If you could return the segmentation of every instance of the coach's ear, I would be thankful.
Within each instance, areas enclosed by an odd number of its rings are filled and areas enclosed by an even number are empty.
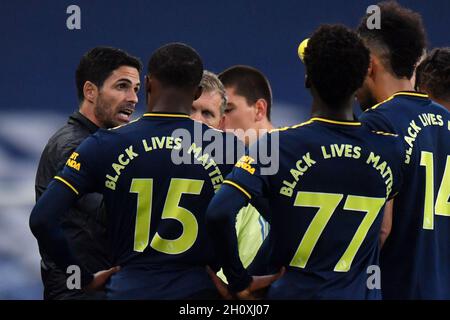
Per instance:
[[[83,93],[84,99],[85,99],[91,103],[95,103],[94,102],[98,95],[98,87],[93,83],[89,81],[86,81],[84,84],[83,89]]]

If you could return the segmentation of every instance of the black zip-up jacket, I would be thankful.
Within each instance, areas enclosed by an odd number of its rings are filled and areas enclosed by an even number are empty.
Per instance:
[[[106,218],[102,202],[102,195],[95,193],[84,195],[70,211],[62,217],[63,228],[75,253],[86,269],[91,273],[110,268],[110,265],[106,248]],[[67,159],[83,140],[97,131],[98,127],[78,111],[70,116],[66,125],[59,129],[49,140],[41,156],[36,176],[35,186],[36,200],[43,194],[46,188],[53,178],[63,167]],[[55,264],[41,248],[41,273],[44,286],[44,299],[94,299],[103,298],[103,293],[87,294],[80,290],[67,288],[67,278],[70,274],[57,268]]]

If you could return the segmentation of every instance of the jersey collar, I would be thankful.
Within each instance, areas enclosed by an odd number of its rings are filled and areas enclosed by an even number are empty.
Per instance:
[[[69,117],[69,121],[67,122],[72,123],[77,122],[83,126],[92,134],[96,132],[96,131],[100,128],[85,116],[78,111],[76,111]]]
[[[391,97],[400,96],[410,96],[422,98],[427,99],[429,98],[427,94],[419,92],[411,91],[400,91],[396,93]]]
[[[320,117],[314,117],[309,120],[309,121],[314,122],[312,121],[317,121],[326,123],[339,125],[354,126],[361,126],[361,122],[355,121],[340,121],[322,118]]]
[[[429,99],[428,95],[423,93],[412,91],[399,91],[391,96],[385,100],[377,104],[372,107],[369,108],[365,111],[371,110],[376,108],[382,104],[391,100],[396,97],[402,96],[409,97],[413,97],[425,99]]]
[[[284,131],[290,129],[295,129],[303,126],[308,125],[316,121],[319,122],[336,125],[341,125],[354,127],[363,125],[360,123],[362,122],[354,121],[340,121],[334,120],[318,117],[313,117],[307,121],[293,126],[288,127],[284,127],[270,130],[270,132]]]
[[[190,118],[190,116],[186,114],[180,113],[172,113],[154,112],[150,112],[152,113],[147,113],[143,114],[143,117],[157,117],[174,118]]]

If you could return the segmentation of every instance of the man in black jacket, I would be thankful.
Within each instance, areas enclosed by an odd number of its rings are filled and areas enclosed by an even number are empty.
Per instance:
[[[35,185],[36,201],[41,196],[52,179],[65,164],[69,156],[84,139],[91,134],[96,132],[98,128],[109,128],[128,123],[138,101],[137,93],[140,85],[139,74],[142,66],[140,61],[136,58],[119,49],[104,47],[97,47],[86,53],[82,58],[76,72],[76,83],[79,102],[79,111],[74,112],[69,118],[68,122],[51,137],[42,153],[37,172]],[[106,236],[104,227],[106,217],[102,205],[102,196],[98,194],[88,194],[83,197],[77,203],[63,219],[64,230],[73,245],[72,250],[92,273],[110,268],[107,249],[105,245]],[[86,293],[78,289],[71,289],[67,284],[67,278],[71,273],[57,268],[54,262],[49,259],[47,253],[40,249],[41,259],[41,273],[44,286],[44,299],[95,299],[104,297],[102,293]]]

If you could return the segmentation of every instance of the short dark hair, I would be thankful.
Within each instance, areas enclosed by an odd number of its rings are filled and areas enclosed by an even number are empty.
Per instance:
[[[162,85],[169,87],[186,88],[199,86],[203,73],[203,64],[200,55],[191,47],[182,43],[169,43],[156,50],[149,59],[148,68],[148,74],[158,79]]]
[[[322,100],[326,103],[332,105],[340,104],[350,97],[357,89],[361,87],[367,74],[370,58],[370,53],[356,33],[342,25],[321,25],[313,34],[309,40],[304,53],[304,59],[308,80],[317,91]]]
[[[431,94],[432,97],[445,100],[450,100],[450,48],[437,48],[431,51],[418,66],[416,70],[416,89],[420,88]]]
[[[76,71],[76,82],[78,98],[80,102],[84,100],[83,88],[86,81],[94,83],[97,87],[101,87],[106,79],[110,76],[112,72],[122,66],[128,66],[136,68],[140,72],[142,68],[142,65],[139,59],[118,48],[106,47],[95,47],[86,53],[81,59]]]
[[[369,13],[364,17],[357,29],[358,34],[364,39],[367,46],[372,50],[377,51],[384,66],[394,75],[399,78],[407,77],[409,80],[412,76],[416,65],[423,53],[426,46],[426,34],[420,14],[409,9],[402,7],[395,1],[386,1],[378,4],[380,11],[380,29],[370,29],[367,23],[370,16]]]
[[[259,99],[264,99],[267,103],[267,117],[270,122],[270,114],[272,102],[272,91],[268,80],[262,72],[255,68],[244,65],[236,65],[225,70],[218,75],[219,78],[225,87],[234,87],[236,91],[236,94],[243,96],[246,100],[248,104],[254,104]]]

